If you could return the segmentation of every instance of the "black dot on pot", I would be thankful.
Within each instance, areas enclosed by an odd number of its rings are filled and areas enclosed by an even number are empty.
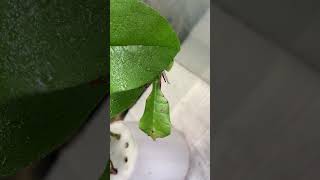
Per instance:
[[[127,141],[125,144],[125,148],[128,148],[129,147],[129,143]]]
[[[129,162],[128,161],[128,158],[126,156],[124,159],[125,163]]]

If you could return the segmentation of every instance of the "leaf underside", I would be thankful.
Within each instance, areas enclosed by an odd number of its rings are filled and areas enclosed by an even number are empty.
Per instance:
[[[141,88],[139,88],[117,93],[111,94],[110,99],[110,105],[111,103],[113,108],[110,109],[110,113],[111,117],[113,117],[125,110],[129,107],[133,105],[141,95],[145,88],[143,87]]]

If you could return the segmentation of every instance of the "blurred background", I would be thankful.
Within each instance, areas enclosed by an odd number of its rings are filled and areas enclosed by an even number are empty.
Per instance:
[[[215,121],[214,150],[213,164],[214,168],[214,179],[261,180],[315,180],[320,178],[320,173],[318,169],[320,164],[320,135],[319,130],[320,120],[320,53],[319,49],[320,31],[320,1],[312,0],[297,1],[291,0],[270,0],[266,1],[244,0],[240,1],[234,0],[215,0],[212,5],[213,11],[213,22],[214,80],[215,111],[214,116]]]
[[[176,58],[176,62],[171,71],[167,74],[170,84],[166,84],[163,91],[170,102],[171,110],[171,118],[174,128],[182,131],[186,138],[190,147],[191,155],[190,169],[186,178],[192,180],[210,180],[210,81],[210,0],[146,0],[145,2],[159,11],[162,16],[166,17],[178,34],[182,44],[181,51]],[[107,97],[94,114],[80,130],[78,134],[65,145],[44,159],[22,170],[14,177],[4,179],[7,180],[89,180],[98,179],[105,167],[108,154],[105,150],[109,149],[108,138],[106,129],[109,122],[108,108],[108,99]],[[139,119],[144,108],[145,97],[148,92],[146,92],[132,109],[126,115],[125,120],[134,121]]]

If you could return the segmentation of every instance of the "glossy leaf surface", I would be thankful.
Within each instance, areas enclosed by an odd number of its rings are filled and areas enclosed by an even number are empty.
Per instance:
[[[137,99],[137,98],[141,93],[140,89],[153,82],[155,78],[159,76],[163,70],[169,69],[175,56],[179,50],[179,41],[175,33],[167,21],[154,10],[139,0],[111,0],[110,35],[110,91],[112,101],[117,103],[111,105],[112,117],[121,112],[129,108]],[[123,95],[133,93],[138,93],[131,96],[129,95],[125,98],[115,95],[120,93]],[[122,104],[120,109],[118,104]]]
[[[0,176],[13,174],[19,169],[43,157],[62,144],[82,125],[107,92],[107,84],[97,83],[97,79],[105,78],[108,70],[106,57],[107,51],[106,2],[98,0],[57,0],[53,1],[47,0],[2,0],[0,4]]]

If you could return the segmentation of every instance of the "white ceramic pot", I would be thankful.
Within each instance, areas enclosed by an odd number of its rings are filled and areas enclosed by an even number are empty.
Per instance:
[[[179,131],[172,129],[172,132],[170,136],[154,141],[140,130],[137,122],[115,122],[110,125],[110,131],[117,134],[120,134],[120,139],[111,138],[110,145],[110,157],[114,166],[118,171],[116,175],[110,175],[111,180],[184,180],[189,167],[189,151],[188,146],[184,137]]]

